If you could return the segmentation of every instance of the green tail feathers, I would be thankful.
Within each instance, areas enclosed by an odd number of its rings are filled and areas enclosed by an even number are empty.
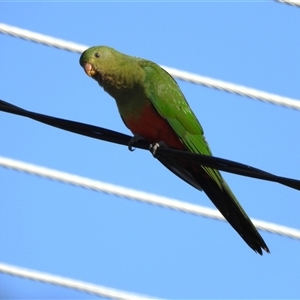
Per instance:
[[[207,176],[207,173],[201,168],[196,172],[191,170],[191,173],[193,176],[201,186],[203,190],[218,209],[225,218],[230,224],[251,248],[256,252],[262,255],[262,249],[269,253],[270,252],[266,244],[248,216],[235,197],[227,184],[223,179],[221,187],[212,179]]]

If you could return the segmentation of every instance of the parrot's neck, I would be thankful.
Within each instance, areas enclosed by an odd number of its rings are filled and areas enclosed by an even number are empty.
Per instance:
[[[114,98],[118,98],[122,97],[122,95],[135,92],[136,87],[143,85],[144,76],[144,72],[142,68],[140,68],[136,61],[132,58],[133,59],[128,59],[124,62],[119,60],[115,67],[113,64],[109,69],[102,73],[99,78],[98,82],[104,89],[107,92]]]
[[[114,70],[110,73],[101,74],[101,81],[97,80],[99,84],[103,87],[105,91],[111,95],[116,101],[119,111],[123,119],[134,118],[138,118],[146,105],[149,105],[149,101],[146,96],[143,83],[145,75],[143,70],[134,60],[119,68]]]

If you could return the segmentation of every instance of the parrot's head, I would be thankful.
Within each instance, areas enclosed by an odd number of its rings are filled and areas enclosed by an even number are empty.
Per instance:
[[[80,58],[79,63],[83,68],[86,74],[94,79],[102,86],[104,77],[110,76],[111,71],[115,69],[114,66],[116,66],[121,56],[124,56],[119,52],[112,48],[104,46],[95,46],[90,48],[89,48],[83,52]]]

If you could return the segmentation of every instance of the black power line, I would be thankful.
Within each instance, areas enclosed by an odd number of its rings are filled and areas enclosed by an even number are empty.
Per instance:
[[[276,182],[295,189],[300,190],[300,182],[299,180],[278,176],[250,166],[229,160],[207,155],[195,154],[189,152],[176,150],[165,147],[157,147],[155,154],[158,159],[163,156],[169,156],[176,157],[201,165],[240,175],[264,180]],[[30,118],[48,125],[52,126],[75,133],[94,138],[122,145],[128,146],[129,142],[132,138],[131,136],[107,129],[87,124],[59,118],[54,117],[25,110],[2,100],[0,100],[0,111],[6,112]],[[150,143],[144,140],[135,142],[134,147],[146,150],[150,150]]]

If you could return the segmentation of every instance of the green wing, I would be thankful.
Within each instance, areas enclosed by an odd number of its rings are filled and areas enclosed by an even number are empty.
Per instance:
[[[160,115],[165,118],[174,130],[181,141],[190,152],[208,155],[212,155],[209,147],[205,139],[203,130],[199,122],[188,104],[177,83],[167,72],[157,65],[149,61],[141,60],[139,65],[144,69],[146,74],[145,81],[146,92],[148,97]],[[221,188],[223,179],[218,171],[214,169],[203,167],[206,172]]]
[[[140,66],[145,70],[145,91],[148,98],[161,116],[166,119],[181,141],[190,152],[208,155],[212,155],[204,136],[203,130],[199,122],[189,106],[179,87],[173,78],[164,70],[154,63],[140,59]],[[224,180],[218,170],[202,166],[195,172],[191,171],[190,178],[186,174],[181,172],[186,167],[175,161],[161,161],[177,175],[197,188],[197,183],[193,180],[196,180],[204,191],[227,220],[253,250],[262,254],[261,248],[268,252],[270,251],[264,241]]]

